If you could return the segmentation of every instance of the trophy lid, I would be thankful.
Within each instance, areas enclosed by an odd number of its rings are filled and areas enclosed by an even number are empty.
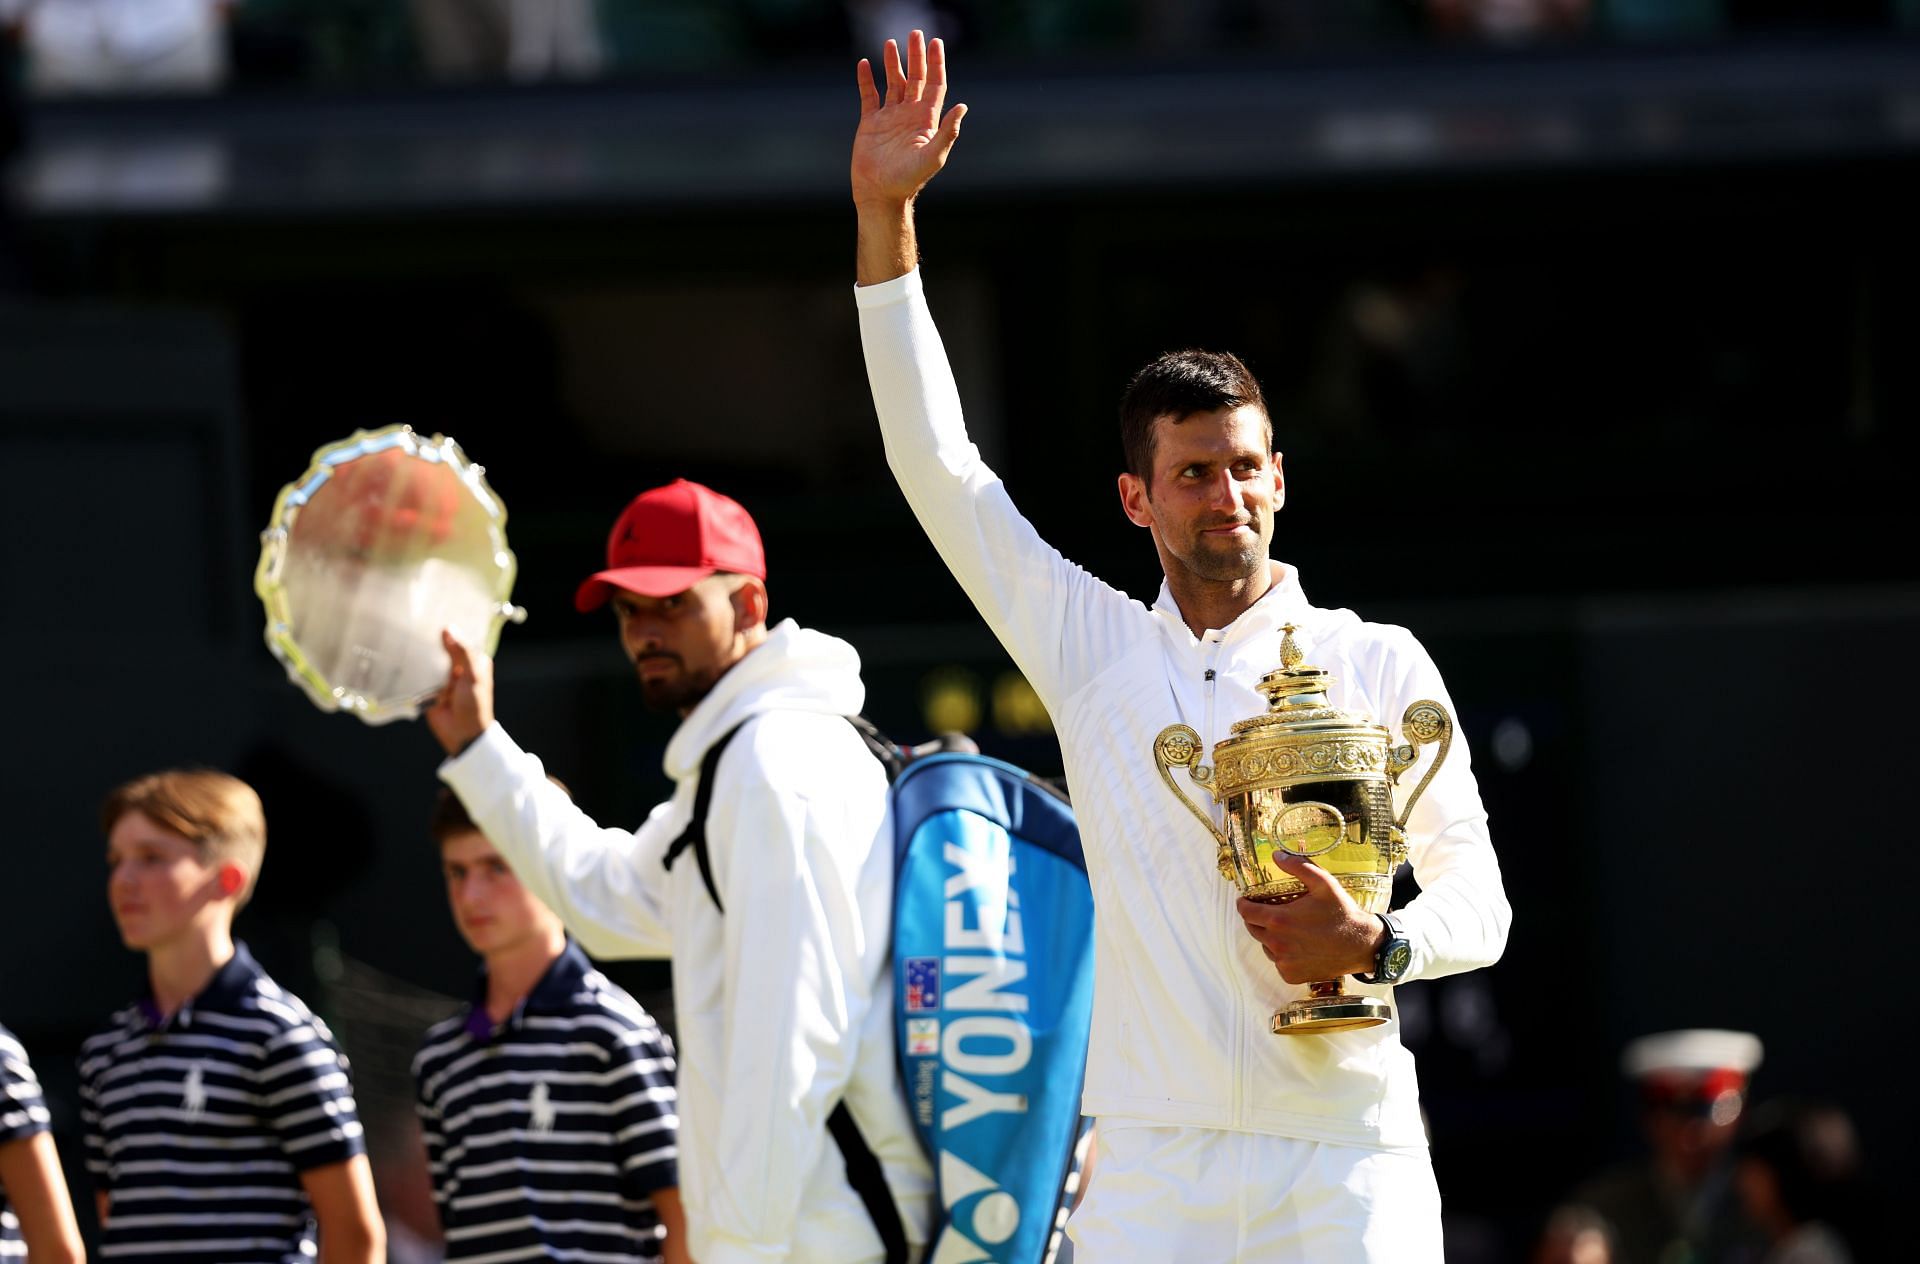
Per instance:
[[[1367,717],[1352,715],[1332,705],[1327,696],[1327,690],[1335,678],[1331,671],[1308,664],[1295,639],[1296,625],[1290,623],[1283,626],[1283,637],[1280,649],[1281,667],[1262,676],[1256,688],[1268,698],[1268,712],[1231,725],[1234,736],[1280,726],[1291,730],[1355,727],[1376,728]]]
[[[1295,625],[1285,624],[1280,651],[1282,667],[1261,678],[1258,687],[1268,698],[1270,711],[1298,707],[1311,702],[1312,696],[1317,696],[1325,706],[1324,693],[1334,677],[1324,669],[1304,664],[1304,655],[1294,639]]]

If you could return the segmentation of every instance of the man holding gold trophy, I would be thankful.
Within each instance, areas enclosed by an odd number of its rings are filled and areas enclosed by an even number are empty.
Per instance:
[[[1122,509],[1152,536],[1166,579],[1148,608],[1070,563],[1035,533],[966,435],[959,396],[923,294],[912,201],[949,158],[966,107],[945,110],[945,50],[914,32],[904,52],[887,43],[881,85],[863,60],[851,183],[859,220],[856,292],[868,369],[891,469],[936,548],[1050,710],[1077,805],[1097,908],[1095,1001],[1084,1110],[1100,1122],[1095,1178],[1069,1226],[1079,1264],[1140,1260],[1441,1260],[1440,1214],[1410,1055],[1399,1042],[1391,984],[1476,969],[1499,958],[1511,918],[1480,799],[1438,670],[1410,632],[1308,604],[1297,570],[1268,557],[1285,485],[1261,388],[1235,357],[1203,351],[1164,355],[1137,374],[1122,403]],[[1392,872],[1409,858],[1423,893],[1403,910],[1388,911]]]

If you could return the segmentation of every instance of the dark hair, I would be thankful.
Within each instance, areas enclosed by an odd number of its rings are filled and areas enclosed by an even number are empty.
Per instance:
[[[456,835],[471,832],[482,832],[473,820],[459,797],[449,787],[442,785],[438,789],[428,823],[428,835],[437,844],[443,844]],[[571,797],[570,789],[559,779],[550,775],[547,779]]]
[[[1149,479],[1154,455],[1153,422],[1164,415],[1178,423],[1195,414],[1254,405],[1265,415],[1268,409],[1260,385],[1246,365],[1231,353],[1188,349],[1163,354],[1139,370],[1128,385],[1120,405],[1121,440],[1127,472]]]
[[[478,828],[457,795],[448,787],[444,785],[438,788],[428,823],[428,834],[436,844],[444,844],[449,838],[462,833],[477,832]]]

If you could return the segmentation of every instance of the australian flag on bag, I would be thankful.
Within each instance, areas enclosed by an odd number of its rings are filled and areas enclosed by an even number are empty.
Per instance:
[[[1075,819],[1066,797],[1013,766],[975,753],[927,755],[908,764],[893,786],[896,857],[894,941],[898,1049],[910,1108],[936,1174],[943,1219],[926,1264],[1038,1264],[1052,1256],[1082,1124],[1080,1108],[1092,1002],[1092,899]]]

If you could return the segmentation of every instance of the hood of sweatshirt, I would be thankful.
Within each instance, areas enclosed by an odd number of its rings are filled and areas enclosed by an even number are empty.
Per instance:
[[[765,640],[720,677],[712,691],[689,712],[667,745],[662,768],[676,783],[696,775],[707,749],[736,725],[752,716],[779,709],[842,716],[858,715],[864,705],[864,686],[859,675],[860,660],[853,646],[838,638],[802,627],[789,618],[773,627]]]

